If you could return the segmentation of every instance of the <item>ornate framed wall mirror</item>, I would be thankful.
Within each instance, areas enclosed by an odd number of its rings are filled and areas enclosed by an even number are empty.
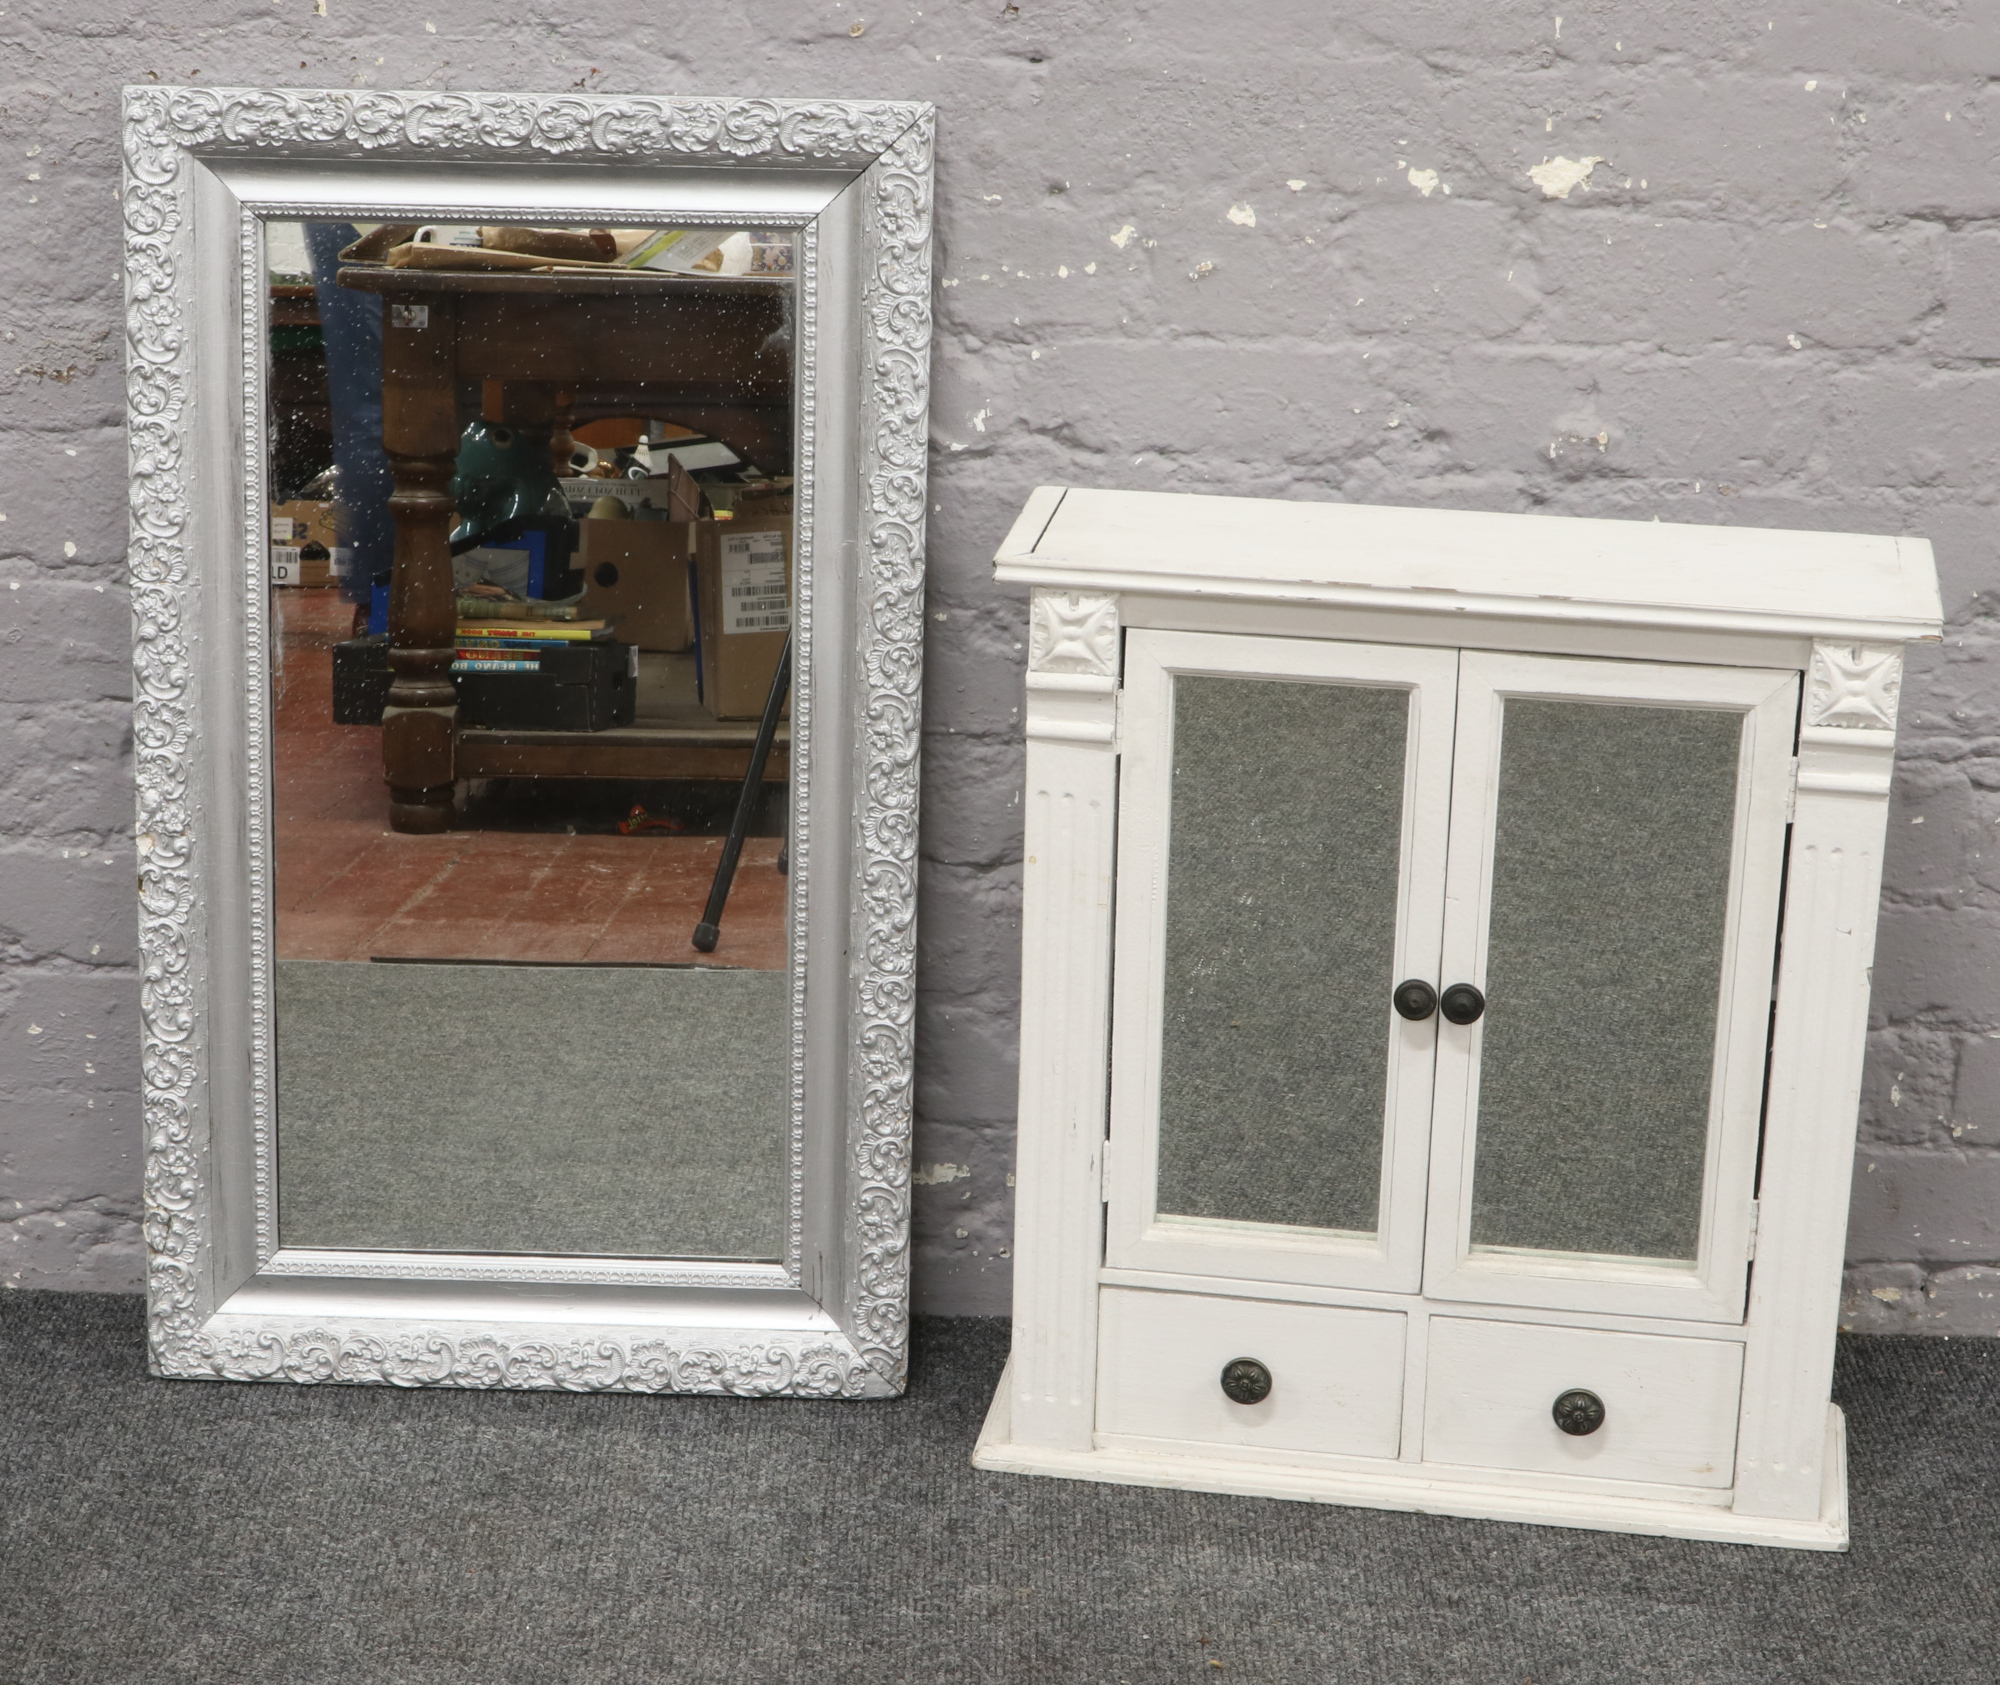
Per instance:
[[[151,1358],[158,1374],[190,1378],[882,1396],[903,1386],[931,202],[931,109],[919,104],[149,88],[127,91],[125,208]]]

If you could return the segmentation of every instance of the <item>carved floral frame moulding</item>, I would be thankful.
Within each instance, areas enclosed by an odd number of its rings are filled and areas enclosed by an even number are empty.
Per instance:
[[[156,1373],[189,1378],[855,1397],[900,1391],[906,1376],[918,781],[930,325],[933,109],[919,103],[141,87],[126,90],[123,145],[134,664],[150,1355]],[[204,1325],[203,1284],[213,1242],[213,1169],[200,1096],[208,1075],[203,867],[195,818],[195,667],[190,624],[199,599],[188,534],[195,467],[185,450],[193,399],[192,156],[253,155],[263,150],[298,159],[536,160],[842,167],[864,172],[862,313],[863,415],[859,436],[858,819],[854,841],[855,947],[847,1021],[854,1050],[846,1163],[852,1265],[840,1339],[785,1330],[615,1331],[367,1319],[365,1328],[291,1318]]]

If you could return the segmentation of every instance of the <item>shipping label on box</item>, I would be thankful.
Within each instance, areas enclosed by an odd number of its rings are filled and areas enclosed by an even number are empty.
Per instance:
[[[330,560],[307,555],[297,546],[273,545],[270,551],[271,563],[270,582],[275,585],[301,587],[325,587],[338,583],[338,577]]]
[[[720,719],[756,719],[762,712],[791,630],[791,520],[785,516],[696,523],[698,578],[698,630],[701,701],[709,713]]]
[[[720,565],[722,630],[725,635],[790,630],[785,534],[777,531],[724,533],[720,540]]]

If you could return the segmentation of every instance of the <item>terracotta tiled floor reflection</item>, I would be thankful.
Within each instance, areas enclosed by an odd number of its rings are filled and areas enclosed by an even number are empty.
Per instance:
[[[347,633],[352,609],[331,590],[275,590],[284,627],[274,735],[277,948],[282,959],[363,960],[371,958],[692,963],[759,969],[782,969],[785,880],[775,869],[777,838],[747,839],[716,951],[704,956],[691,945],[721,846],[720,837],[634,836],[467,829],[440,836],[407,836],[387,831],[387,794],[381,780],[379,728],[331,724],[331,649]]]

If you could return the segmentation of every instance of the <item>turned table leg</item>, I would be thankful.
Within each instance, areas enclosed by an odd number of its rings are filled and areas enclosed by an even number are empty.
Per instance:
[[[449,539],[456,512],[449,492],[459,441],[455,385],[455,302],[439,295],[400,298],[391,292],[384,300],[384,444],[395,482],[389,506],[397,528],[388,613],[392,680],[383,717],[383,762],[394,831],[441,832],[449,828],[453,796],[456,698],[450,675],[455,643],[455,597]]]

